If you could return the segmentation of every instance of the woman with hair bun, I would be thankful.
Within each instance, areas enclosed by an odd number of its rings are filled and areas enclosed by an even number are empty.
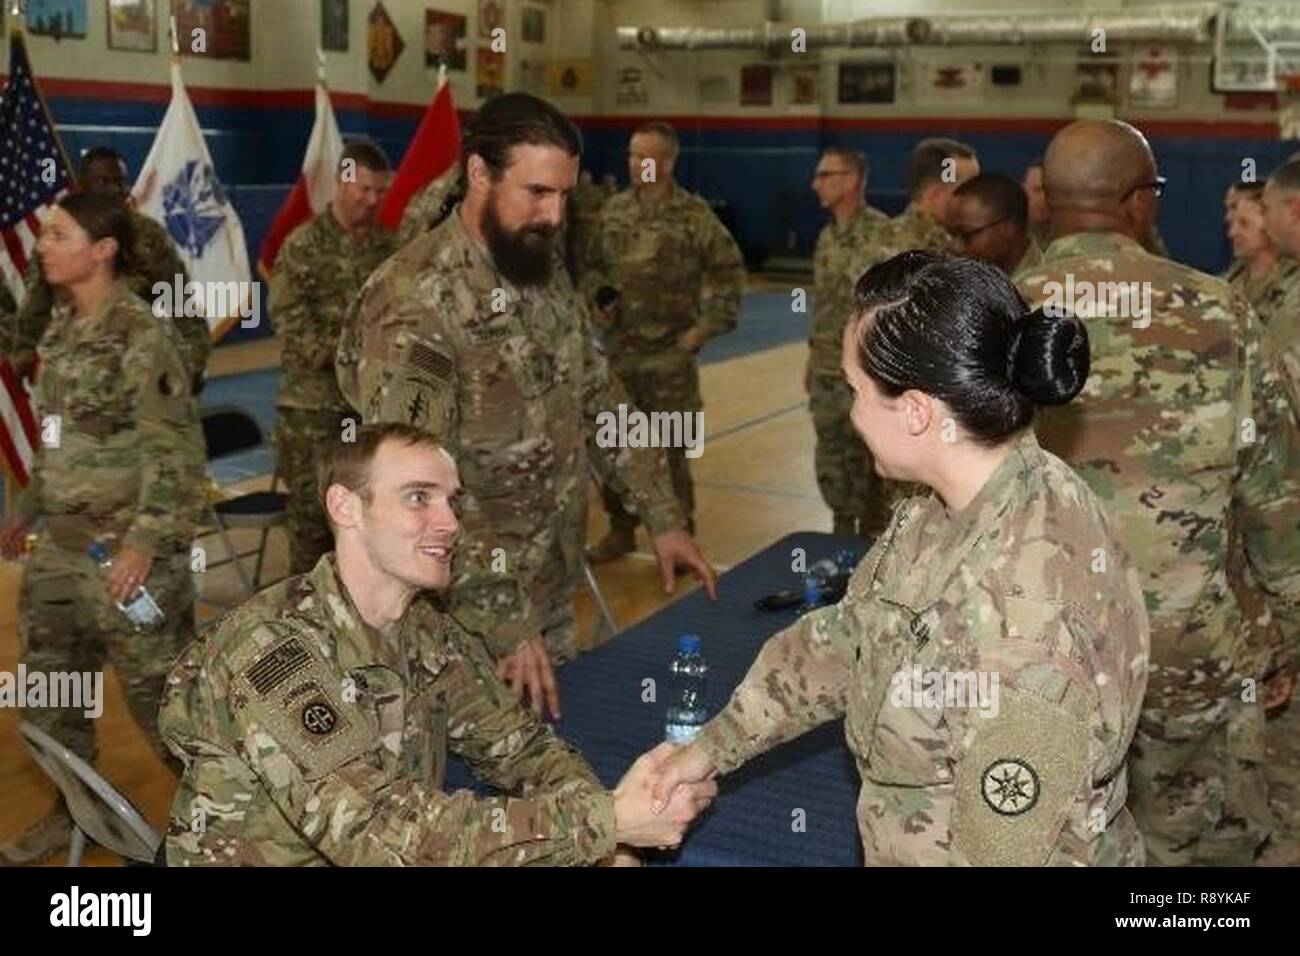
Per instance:
[[[1141,588],[1090,489],[1065,464],[1039,447],[1032,428],[1035,406],[1069,402],[1085,385],[1089,361],[1087,333],[1079,321],[1029,313],[1011,283],[992,265],[913,250],[871,268],[857,283],[857,313],[845,331],[842,368],[856,396],[851,415],[882,477],[926,485],[930,494],[905,500],[858,568],[841,603],[811,613],[768,641],[729,704],[689,746],[675,750],[657,784],[656,799],[665,800],[677,783],[731,771],[756,754],[841,715],[862,779],[858,821],[867,865],[1142,865],[1143,845],[1125,804],[1125,758],[1145,689],[1149,631]]]

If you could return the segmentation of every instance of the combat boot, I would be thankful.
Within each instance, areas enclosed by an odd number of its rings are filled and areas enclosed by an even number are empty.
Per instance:
[[[61,798],[47,815],[23,831],[0,849],[0,866],[18,866],[35,864],[48,860],[57,853],[70,847],[73,822]]]
[[[610,530],[600,542],[588,549],[586,553],[589,561],[594,564],[605,563],[635,551],[635,529],[615,526],[611,526]]]

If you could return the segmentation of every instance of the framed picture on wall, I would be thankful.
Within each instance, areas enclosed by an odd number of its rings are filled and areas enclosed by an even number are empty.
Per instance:
[[[28,0],[27,9],[27,29],[31,34],[51,36],[57,39],[68,38],[85,38],[87,27],[87,0]]]
[[[537,7],[524,7],[522,11],[522,35],[524,42],[539,44],[545,43],[545,33],[546,15],[545,10]]]
[[[839,64],[837,98],[840,104],[892,104],[895,100],[896,78],[896,65],[892,62],[866,62],[862,63],[843,63]]]
[[[771,106],[773,101],[773,70],[770,65],[758,64],[741,67],[740,92],[740,104],[748,106]]]
[[[348,0],[321,0],[321,50],[337,52],[347,52],[349,47],[349,9]]]
[[[367,44],[369,70],[377,83],[382,83],[397,61],[404,49],[405,44],[382,2],[380,2],[371,11],[368,18]]]
[[[505,54],[486,47],[479,47],[477,51],[476,70],[476,94],[481,98],[488,98],[503,92],[505,81]]]
[[[433,68],[444,62],[449,70],[465,71],[467,67],[466,39],[467,35],[467,16],[431,9],[425,9],[425,65]]]
[[[157,31],[156,0],[106,0],[108,13],[107,28],[107,45],[110,50],[119,50],[155,52],[157,48]]]
[[[478,11],[478,36],[486,38],[491,37],[493,29],[505,27],[503,5],[502,0],[479,0]]]
[[[249,60],[251,55],[251,31],[250,0],[173,0],[172,13],[175,18],[181,54],[219,59]],[[192,47],[195,29],[203,29],[204,49],[196,50]]]

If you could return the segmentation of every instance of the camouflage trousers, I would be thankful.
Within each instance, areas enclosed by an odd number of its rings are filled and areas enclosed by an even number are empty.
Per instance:
[[[697,356],[680,349],[672,348],[650,355],[611,359],[611,369],[623,383],[636,407],[643,412],[692,413],[702,409]],[[693,480],[685,448],[666,448],[665,452],[675,494],[692,526],[695,503]],[[603,486],[601,494],[613,528],[632,530],[640,520],[627,510],[612,489]]]
[[[841,375],[813,374],[809,381],[809,405],[816,437],[815,454],[815,470],[817,483],[823,498],[832,512],[835,533],[853,534],[860,525],[865,529],[875,523],[882,481],[875,473],[870,452],[850,421],[852,391]]]
[[[276,434],[277,468],[287,490],[286,532],[289,546],[289,574],[303,574],[312,570],[322,555],[334,549],[333,539],[317,492],[317,467],[324,451],[340,440],[344,420],[352,416],[350,412],[279,407]]]
[[[19,631],[22,660],[29,672],[101,672],[107,662],[114,666],[132,717],[145,733],[155,752],[177,773],[180,767],[163,743],[157,729],[157,716],[166,676],[182,650],[194,637],[194,590],[188,550],[155,557],[145,585],[164,614],[165,622],[157,632],[137,633],[106,593],[102,576],[83,551],[60,547],[43,533],[27,563],[20,594]],[[93,726],[82,707],[31,708],[23,716],[92,765],[99,751]]]
[[[1293,699],[1284,709],[1268,716],[1266,727],[1266,748],[1265,777],[1267,781],[1269,802],[1276,826],[1268,846],[1260,860],[1261,865],[1300,866],[1300,702]]]
[[[1185,715],[1143,709],[1130,751],[1130,807],[1146,842],[1148,866],[1252,866],[1274,827],[1265,778],[1265,720],[1261,706],[1229,696]]]

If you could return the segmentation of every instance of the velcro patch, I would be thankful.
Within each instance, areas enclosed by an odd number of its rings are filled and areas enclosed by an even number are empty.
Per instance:
[[[293,638],[275,647],[246,670],[245,675],[252,686],[259,694],[264,696],[306,665],[311,657],[298,639]]]
[[[955,767],[956,801],[952,825],[953,846],[973,865],[1044,865],[1054,847],[1070,809],[1086,782],[1090,784],[1089,727],[1067,708],[1018,689],[1002,687],[997,717],[973,719],[974,739]]]
[[[450,358],[427,343],[417,340],[412,344],[408,354],[408,364],[432,376],[436,379],[445,381],[450,379],[455,365]]]

